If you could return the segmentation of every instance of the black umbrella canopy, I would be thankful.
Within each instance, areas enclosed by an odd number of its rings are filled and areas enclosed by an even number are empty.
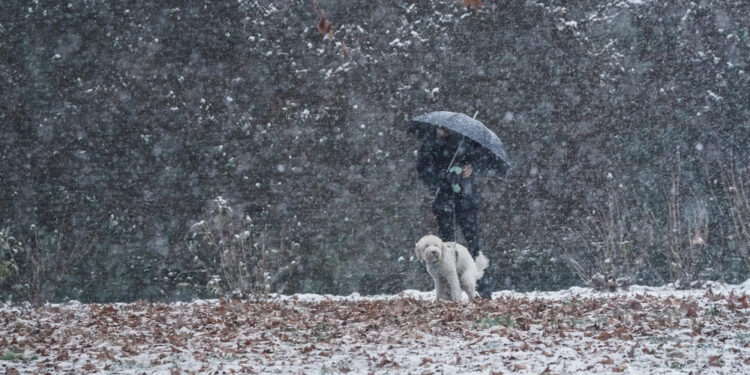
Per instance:
[[[488,166],[492,169],[504,176],[510,165],[509,159],[502,143],[495,133],[488,128],[481,122],[462,113],[451,112],[447,111],[437,111],[420,115],[412,119],[409,133],[413,134],[421,138],[434,134],[434,127],[437,126],[447,128],[468,138],[476,142],[488,151]]]

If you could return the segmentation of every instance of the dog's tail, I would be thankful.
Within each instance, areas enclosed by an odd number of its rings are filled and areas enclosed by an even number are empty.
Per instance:
[[[488,266],[489,265],[489,261],[487,257],[481,252],[480,252],[474,260],[478,271],[477,280],[478,280],[482,277],[485,270]]]

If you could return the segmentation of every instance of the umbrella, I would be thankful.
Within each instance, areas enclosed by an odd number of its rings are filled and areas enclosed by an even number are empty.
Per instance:
[[[462,135],[474,141],[483,147],[486,151],[483,155],[487,163],[486,167],[496,172],[501,176],[505,175],[510,165],[509,159],[502,143],[495,133],[488,128],[481,122],[464,114],[445,111],[437,111],[424,114],[416,117],[411,120],[411,125],[408,132],[418,137],[423,138],[434,133],[434,126],[444,127]]]

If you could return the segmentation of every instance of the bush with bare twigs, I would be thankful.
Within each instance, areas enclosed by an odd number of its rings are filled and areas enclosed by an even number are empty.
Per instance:
[[[581,279],[588,286],[598,290],[614,290],[627,286],[637,279],[637,274],[645,269],[655,272],[649,262],[647,251],[651,246],[648,242],[653,243],[653,224],[649,219],[653,218],[644,210],[637,210],[625,204],[624,199],[614,191],[609,196],[606,206],[587,215],[582,222],[580,228],[573,230],[576,243],[585,244],[580,251],[566,253],[563,258],[571,269],[576,272]]]
[[[0,284],[3,288],[0,294],[0,298],[15,300],[29,300],[36,305],[55,299],[59,288],[64,279],[69,276],[78,262],[90,253],[95,242],[84,236],[72,237],[72,228],[63,221],[57,229],[50,230],[36,225],[31,225],[25,242],[11,235],[8,229],[0,230]]]
[[[22,243],[12,236],[8,228],[0,229],[0,286],[2,286],[5,291],[9,290],[13,279],[18,275],[19,270],[16,258],[19,258],[24,250]]]
[[[671,175],[671,187],[667,195],[667,228],[665,241],[667,258],[670,262],[670,278],[679,287],[686,288],[692,286],[701,279],[701,275],[706,266],[704,261],[706,257],[708,232],[710,227],[709,222],[708,206],[705,200],[694,196],[686,197],[681,194],[679,171]]]
[[[256,228],[251,217],[238,214],[221,196],[213,200],[205,211],[203,219],[191,226],[186,248],[193,254],[193,259],[207,276],[205,288],[208,295],[244,298],[259,298],[267,296],[274,286],[291,271],[293,266],[298,262],[299,245],[293,242],[287,248],[282,232],[277,247],[272,247],[268,230]]]
[[[729,166],[723,164],[721,175],[725,193],[729,206],[729,215],[731,219],[733,233],[730,240],[738,244],[740,255],[744,262],[746,267],[750,269],[750,167],[738,168],[733,165]]]

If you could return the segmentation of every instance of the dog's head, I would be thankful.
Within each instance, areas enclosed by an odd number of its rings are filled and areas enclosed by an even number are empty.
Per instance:
[[[441,259],[443,251],[443,241],[439,237],[432,235],[428,235],[421,238],[415,245],[415,253],[418,258],[428,263],[435,263]]]

